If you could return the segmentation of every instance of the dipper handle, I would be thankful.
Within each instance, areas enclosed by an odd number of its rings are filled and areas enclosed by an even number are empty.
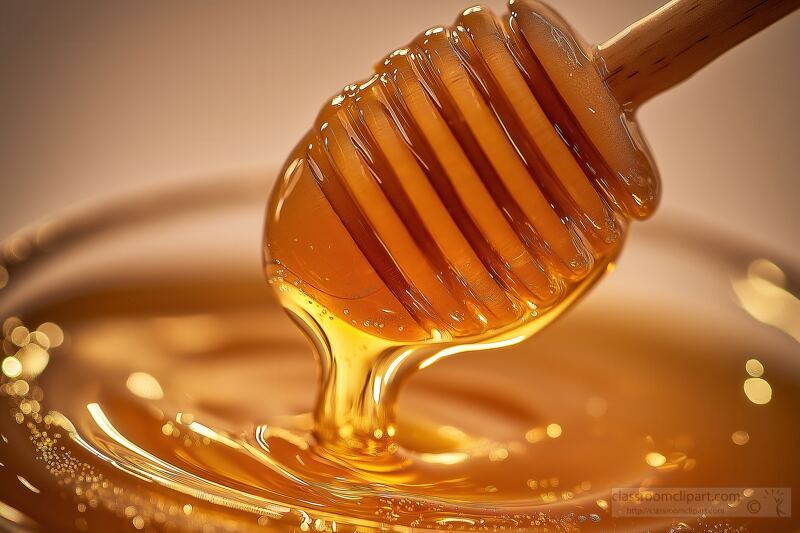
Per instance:
[[[686,79],[729,49],[787,15],[800,7],[800,0],[674,0],[626,28],[604,43],[597,45],[595,50],[599,68],[604,70],[606,81],[620,103],[627,109],[633,109],[648,99]]]

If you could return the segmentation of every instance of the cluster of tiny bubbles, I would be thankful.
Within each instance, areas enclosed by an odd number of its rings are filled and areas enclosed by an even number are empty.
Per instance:
[[[317,532],[349,531],[350,527],[329,517],[318,517],[300,509],[286,509],[286,513],[264,514],[233,508],[230,512],[244,512],[251,516],[230,515],[213,501],[209,503],[192,497],[183,497],[179,492],[142,490],[136,479],[120,475],[114,468],[85,455],[88,445],[69,418],[60,412],[48,409],[43,401],[46,394],[36,381],[52,357],[58,357],[57,348],[66,342],[64,331],[56,324],[48,321],[33,330],[15,316],[3,322],[4,347],[12,351],[5,359],[17,361],[4,364],[0,393],[9,399],[12,419],[27,433],[34,456],[53,479],[62,495],[74,503],[75,516],[72,526],[79,531],[98,530],[92,513],[99,510],[111,513],[137,530],[156,530],[167,529],[212,532],[269,529],[290,525],[294,530]],[[384,498],[375,512],[375,521],[392,524],[412,512],[420,517],[415,524],[422,528],[472,529],[495,530],[504,528],[510,523],[549,528],[554,531],[564,530],[565,517],[549,517],[543,513],[462,520],[444,506],[429,502],[402,498]],[[187,447],[214,446],[219,439],[231,440],[236,437],[204,427],[190,413],[178,412],[173,418],[162,414],[161,434]],[[163,390],[155,377],[143,372],[133,372],[126,378],[125,387],[136,397],[149,401],[163,397]],[[508,443],[486,442],[478,453],[492,461],[505,459],[513,447]],[[33,498],[39,494],[52,496],[53,485],[33,485],[23,472],[19,477],[19,483],[30,491]],[[549,480],[556,487],[558,480]],[[269,428],[273,433],[280,428]]]
[[[72,422],[60,412],[45,409],[43,392],[36,379],[46,367],[52,350],[65,342],[64,334],[57,324],[48,321],[32,331],[18,317],[9,317],[2,324],[4,358],[0,380],[0,396],[7,397],[11,418],[27,435],[34,457],[43,465],[45,473],[53,478],[58,489],[32,483],[21,472],[17,477],[20,485],[29,491],[31,497],[54,497],[53,490],[59,490],[61,497],[71,499],[75,506],[74,530],[83,531],[92,530],[92,511],[101,508],[126,521],[137,530],[167,529],[200,531],[207,533],[261,529],[273,525],[273,520],[284,517],[259,515],[246,522],[225,515],[196,499],[175,494],[171,496],[135,489],[136,480],[123,479],[122,483],[104,471],[105,464],[86,462],[82,447],[76,446],[82,439]],[[313,520],[306,515],[301,518],[300,528],[307,531],[309,523],[317,531],[336,531],[336,522]],[[178,414],[175,424],[165,424],[162,431],[178,438],[181,434],[178,425],[194,423],[191,416]],[[8,519],[17,516],[24,520],[25,514],[3,502],[2,516]],[[3,441],[19,449],[21,443],[9,441],[15,434],[2,435]],[[199,435],[190,444],[210,444],[209,439]],[[196,435],[187,429],[182,435]]]
[[[293,285],[301,297],[307,304],[315,309],[315,317],[319,323],[323,323],[326,318],[330,321],[336,320],[334,315],[325,307],[311,297],[306,290],[302,280],[290,274],[281,264],[280,259],[271,259],[278,266],[270,277],[266,281],[271,285],[277,284],[277,290],[284,293],[290,291],[289,282],[287,278],[292,277],[291,285]],[[361,324],[364,328],[373,328],[379,332],[385,327],[384,319],[379,317],[364,319]],[[352,326],[358,326],[358,321],[350,316],[351,312],[349,308],[345,308],[341,311]],[[404,325],[398,325],[397,331],[402,332],[404,329]],[[387,314],[393,314],[388,310],[382,310]]]
[[[455,531],[500,531],[532,528],[538,531],[564,532],[577,531],[580,524],[588,521],[596,523],[601,522],[601,517],[593,513],[587,515],[571,513],[556,517],[543,511],[533,513],[505,514],[495,518],[463,516],[446,513],[437,510],[435,504],[427,504],[423,507],[414,501],[402,499],[398,501],[386,499],[386,508],[375,512],[385,520],[390,521],[398,516],[394,509],[411,512],[419,511],[420,515],[419,519],[412,521],[409,525],[413,528],[436,529],[443,529]]]
[[[703,519],[698,519],[694,525],[690,525],[684,522],[676,522],[668,529],[668,533],[693,533],[699,531],[706,533],[749,533],[753,531],[750,527],[741,525],[735,525],[726,521],[718,522],[708,522]]]
[[[16,317],[11,317],[2,322],[2,340],[3,358],[0,364],[3,379],[2,392],[16,401],[11,415],[19,424],[25,416],[32,415],[38,416],[42,408],[40,403],[43,397],[41,389],[35,384],[35,380],[46,368],[50,358],[50,349],[60,346],[65,339],[59,325],[48,322],[31,331]]]
[[[65,343],[65,336],[60,326],[52,322],[46,322],[33,329],[16,316],[2,319],[2,353],[0,359],[0,397],[6,397],[12,422],[27,433],[33,457],[43,464],[45,472],[53,478],[60,491],[59,496],[74,501],[76,514],[72,527],[79,531],[98,530],[93,526],[92,511],[101,508],[126,521],[136,530],[188,530],[206,533],[274,529],[277,524],[289,524],[302,531],[337,532],[337,521],[329,519],[316,518],[299,509],[292,509],[289,514],[256,514],[244,521],[230,513],[241,509],[222,511],[215,505],[176,493],[172,496],[136,489],[138,481],[111,475],[114,471],[102,472],[108,465],[83,458],[85,445],[78,446],[82,440],[73,423],[61,412],[46,409],[45,393],[36,380],[48,366],[52,351]],[[36,259],[39,254],[50,252],[91,225],[92,220],[86,218],[72,228],[62,220],[55,219],[40,225],[32,231],[21,232],[6,240],[0,248],[0,290],[5,289],[13,279],[17,268]],[[211,439],[190,430],[189,426],[196,425],[191,416],[178,413],[175,423],[167,422],[162,426],[163,435],[182,439],[185,446],[211,445]],[[163,394],[144,373],[133,373],[126,382],[127,388],[143,399],[156,399]],[[0,500],[0,518],[21,524],[32,523],[26,514]],[[21,473],[15,478],[34,497],[54,496],[52,487],[35,485]],[[20,443],[14,441],[15,435],[0,433],[3,442],[20,450]],[[12,468],[11,463],[0,463],[6,469]]]

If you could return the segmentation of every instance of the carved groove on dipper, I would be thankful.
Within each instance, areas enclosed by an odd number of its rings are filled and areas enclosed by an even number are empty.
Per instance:
[[[616,218],[624,213],[616,194],[626,194],[565,103],[510,16],[505,24],[480,7],[465,11],[452,29],[432,28],[405,48],[391,53],[367,82],[349,86],[321,112],[316,127],[308,136],[305,156],[320,189],[372,267],[399,302],[426,331],[437,329],[456,336],[475,335],[555,304],[591,271],[595,259],[619,245],[621,230]],[[523,96],[528,108],[520,107]]]

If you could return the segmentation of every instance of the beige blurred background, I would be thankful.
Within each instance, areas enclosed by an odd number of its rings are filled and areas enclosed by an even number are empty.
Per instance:
[[[62,208],[148,185],[236,171],[267,169],[271,176],[314,117],[322,102],[348,82],[367,76],[372,63],[428,26],[451,22],[470,0],[342,0],[337,2],[255,1],[144,2],[1,0],[0,11],[0,237]],[[800,120],[800,13],[795,13],[736,49],[684,84],[643,106],[639,117],[662,174],[665,192],[662,211],[683,212],[797,255],[799,248],[800,151],[797,130]],[[553,0],[553,5],[591,42],[601,41],[662,4],[659,0]],[[498,12],[506,9],[500,0],[484,2]]]

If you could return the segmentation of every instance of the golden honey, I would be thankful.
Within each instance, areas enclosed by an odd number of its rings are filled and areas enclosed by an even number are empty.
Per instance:
[[[614,515],[613,489],[621,487],[642,491],[663,487],[741,487],[746,502],[758,488],[775,487],[774,504],[785,516],[794,510],[782,491],[797,484],[798,398],[796,271],[790,261],[771,261],[755,246],[733,246],[694,226],[653,222],[622,262],[622,271],[551,328],[541,331],[614,267],[631,219],[648,217],[658,202],[659,182],[633,120],[597,80],[591,53],[555,14],[539,4],[513,1],[504,19],[478,7],[466,10],[450,28],[433,28],[379,62],[372,77],[347,88],[330,102],[289,160],[270,199],[264,245],[267,286],[254,259],[241,253],[262,215],[258,180],[224,181],[165,197],[132,200],[71,221],[57,220],[11,239],[5,246],[0,281],[3,359],[0,384],[0,526],[11,531],[409,531],[419,529],[471,531],[791,531],[793,519],[748,516],[622,517]]]
[[[266,275],[285,307],[295,315],[317,345],[323,377],[316,415],[318,436],[356,447],[384,446],[392,431],[392,411],[399,383],[413,370],[447,354],[516,343],[547,324],[597,280],[620,252],[628,219],[649,217],[658,202],[659,182],[634,123],[602,85],[590,52],[556,15],[537,3],[511,2],[508,14],[500,18],[480,6],[465,10],[452,26],[431,28],[378,63],[371,78],[349,85],[322,109],[312,130],[298,143],[274,189],[268,205],[265,238]]]
[[[219,191],[241,187],[228,178],[192,207],[191,235],[184,221],[160,210],[147,216],[160,230],[148,224],[135,233],[125,224],[103,239],[104,218],[95,219],[98,231],[67,239],[79,249],[49,235],[69,236],[69,223],[52,225],[24,241],[32,251],[27,259],[7,265],[8,282],[0,294],[5,355],[0,390],[5,408],[0,414],[0,515],[8,528],[91,531],[258,531],[355,531],[423,529],[565,531],[664,531],[689,527],[755,532],[791,530],[792,519],[695,518],[614,518],[612,487],[794,486],[798,389],[797,335],[787,314],[764,315],[763,309],[797,309],[798,299],[791,291],[797,271],[789,262],[770,263],[756,246],[729,245],[713,233],[659,219],[641,227],[617,271],[570,314],[529,340],[506,348],[442,357],[408,380],[397,400],[393,439],[363,450],[319,441],[313,422],[318,375],[310,344],[274,302],[256,264],[246,267],[262,206],[249,184],[231,209],[220,205]],[[209,244],[224,254],[224,262],[205,257]],[[652,275],[669,276],[670,285],[652,283]],[[186,277],[185,262],[196,264],[192,277]],[[124,235],[126,246],[109,246]]]
[[[539,20],[542,15],[527,4],[515,3],[503,20],[478,7],[466,10],[452,27],[434,27],[378,64],[372,77],[347,87],[322,110],[314,126],[289,159],[269,203],[265,247],[269,278],[294,284],[341,319],[377,338],[403,342],[482,336],[522,320],[532,310],[541,315],[559,303],[617,253],[626,217],[647,218],[657,203],[659,185],[643,144],[636,141],[635,127],[607,94],[570,96],[590,81],[585,67],[592,62],[589,52],[556,22]],[[581,120],[581,105],[594,111],[618,114],[601,139],[592,138],[594,121]],[[545,30],[562,38],[564,50],[547,49],[552,37],[538,35]],[[574,76],[573,87],[559,87],[558,79]]]

